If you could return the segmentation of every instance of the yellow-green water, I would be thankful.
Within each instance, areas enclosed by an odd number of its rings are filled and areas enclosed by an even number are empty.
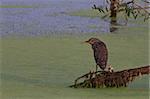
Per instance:
[[[2,94],[1,95],[2,99],[99,99],[97,98],[104,99],[148,99],[148,93],[149,95],[148,88],[148,76],[143,76],[142,78],[138,78],[131,84],[127,88],[89,89],[79,89],[69,88],[68,86],[72,84],[75,78],[81,75],[90,71],[91,70],[95,70],[95,64],[92,50],[90,46],[91,45],[81,44],[82,41],[86,40],[92,36],[90,35],[88,36],[82,36],[84,37],[76,36],[52,37],[27,37],[21,38],[13,37],[1,38],[1,57],[2,61],[1,66],[1,90]],[[128,68],[132,68],[148,64],[148,37],[146,33],[141,34],[136,34],[138,35],[130,34],[116,34],[94,35],[91,37],[96,37],[101,39],[107,44],[109,51],[109,64],[112,64],[115,70],[119,70]]]

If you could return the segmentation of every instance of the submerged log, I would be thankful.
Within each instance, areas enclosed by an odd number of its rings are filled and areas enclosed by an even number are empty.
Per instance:
[[[74,85],[69,86],[71,87],[78,88],[98,88],[103,87],[101,88],[106,87],[127,87],[127,85],[131,82],[137,77],[147,74],[149,74],[150,72],[150,65],[146,66],[143,66],[138,68],[128,69],[120,71],[113,72],[103,71],[92,72],[90,71],[89,73],[85,74],[82,76],[78,77],[75,81]],[[79,83],[79,80],[83,80],[81,81]]]

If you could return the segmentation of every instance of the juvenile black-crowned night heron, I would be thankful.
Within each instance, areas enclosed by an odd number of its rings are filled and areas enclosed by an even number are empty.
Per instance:
[[[98,66],[104,71],[106,69],[108,58],[108,51],[104,42],[96,38],[90,38],[89,40],[85,41],[85,43],[89,43],[92,47],[94,53],[94,57],[96,64],[96,72],[98,68]]]

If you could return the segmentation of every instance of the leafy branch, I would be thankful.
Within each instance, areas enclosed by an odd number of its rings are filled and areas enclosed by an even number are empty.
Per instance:
[[[139,4],[133,0],[127,2],[123,2],[126,0],[105,0],[107,4],[105,7],[98,7],[94,4],[92,8],[99,11],[99,12],[104,14],[105,15],[101,17],[104,18],[105,18],[109,16],[111,17],[112,15],[111,16],[112,11],[116,11],[116,13],[124,12],[125,16],[125,19],[128,20],[128,18],[132,15],[134,19],[137,19],[138,16],[140,16],[144,17],[144,21],[148,20],[150,16],[150,12],[147,10],[150,8],[149,6],[145,6],[144,8],[141,4]],[[145,4],[149,5],[150,2],[146,0],[142,0],[142,2],[147,3]]]

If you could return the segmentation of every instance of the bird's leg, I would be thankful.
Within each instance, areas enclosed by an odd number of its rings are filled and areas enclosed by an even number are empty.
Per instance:
[[[97,73],[98,66],[97,64],[96,67],[96,71]]]

